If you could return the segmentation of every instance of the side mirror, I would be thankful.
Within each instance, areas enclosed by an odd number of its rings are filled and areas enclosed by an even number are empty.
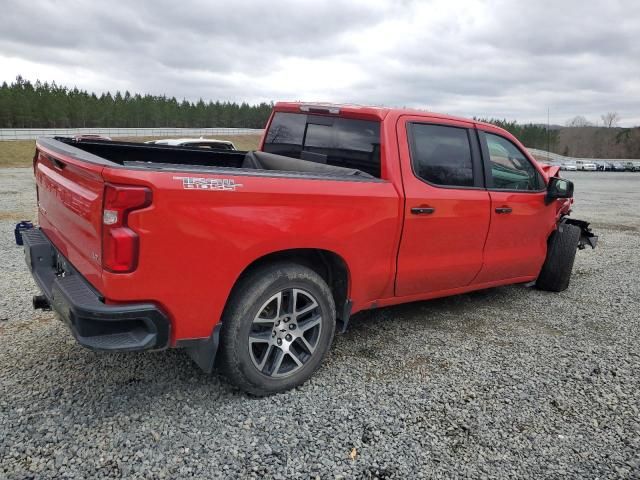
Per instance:
[[[556,177],[551,177],[547,189],[547,194],[545,199],[545,203],[548,204],[557,199],[568,198],[572,198],[574,190],[574,185],[571,181],[564,179]]]

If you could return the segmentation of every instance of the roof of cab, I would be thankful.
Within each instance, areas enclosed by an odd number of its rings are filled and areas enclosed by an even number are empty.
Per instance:
[[[474,123],[477,125],[489,126],[493,128],[499,128],[494,125],[484,122],[472,119],[416,109],[398,108],[379,106],[367,106],[351,104],[343,104],[323,102],[276,102],[274,109],[276,111],[326,113],[331,113],[346,112],[355,116],[372,117],[382,120],[389,114],[393,112],[396,116],[405,115],[415,115],[422,116],[426,118],[443,119]]]

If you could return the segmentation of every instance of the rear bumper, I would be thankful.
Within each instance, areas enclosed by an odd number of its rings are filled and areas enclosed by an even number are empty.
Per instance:
[[[97,351],[134,351],[165,348],[169,345],[170,331],[170,323],[166,315],[153,303],[143,303],[120,305],[108,305],[104,303],[104,298],[66,261],[40,229],[32,229],[22,233],[24,244],[26,263],[48,303],[70,328],[78,343],[89,349]]]

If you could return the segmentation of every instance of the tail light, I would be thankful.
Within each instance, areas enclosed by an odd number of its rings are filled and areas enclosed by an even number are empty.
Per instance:
[[[152,200],[151,189],[144,187],[106,184],[104,193],[102,239],[102,260],[103,268],[114,273],[125,273],[133,271],[137,267],[139,248],[139,238],[136,232],[128,227],[128,217],[131,212],[149,206]]]

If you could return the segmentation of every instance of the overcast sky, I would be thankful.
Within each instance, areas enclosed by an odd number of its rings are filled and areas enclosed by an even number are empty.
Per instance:
[[[595,123],[604,112],[620,112],[622,126],[640,125],[640,0],[486,0],[378,1],[372,0],[294,1],[132,0],[122,1],[2,0],[0,19],[0,80],[12,81],[18,73],[31,80],[38,78],[97,92],[116,90],[167,95],[194,100],[198,98],[254,102],[285,100],[326,101],[423,108],[451,114],[546,122],[548,106],[552,123],[564,124],[572,116],[583,115]]]

